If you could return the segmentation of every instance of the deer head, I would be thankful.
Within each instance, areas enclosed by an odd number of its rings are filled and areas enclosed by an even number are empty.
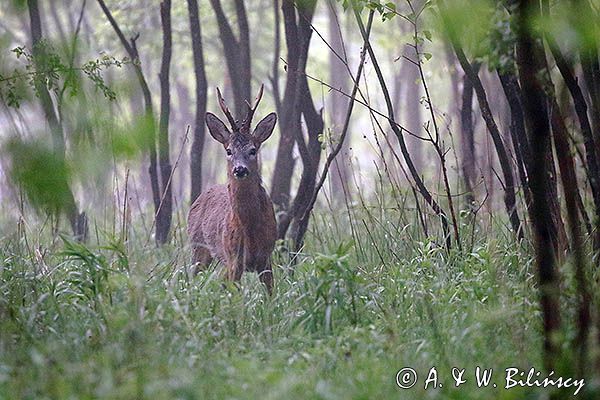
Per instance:
[[[224,122],[220,120],[217,116],[209,112],[206,113],[206,123],[210,133],[214,139],[222,144],[226,152],[228,168],[228,176],[238,179],[244,179],[248,177],[259,177],[258,169],[257,154],[261,144],[271,136],[278,116],[274,112],[269,114],[258,123],[252,133],[250,130],[252,118],[257,107],[262,97],[263,91],[263,86],[262,84],[253,106],[246,101],[248,108],[247,115],[240,125],[233,117],[225,103],[218,88],[217,93],[218,101],[221,109],[229,122],[231,129],[227,128]]]

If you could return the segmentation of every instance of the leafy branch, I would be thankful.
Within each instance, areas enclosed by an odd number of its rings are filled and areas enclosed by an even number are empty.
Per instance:
[[[24,62],[24,66],[15,69],[11,75],[0,74],[0,99],[10,107],[19,108],[24,96],[21,84],[25,83],[33,89],[35,95],[39,97],[38,89],[36,87],[36,82],[42,82],[47,89],[56,93],[62,93],[66,91],[72,96],[76,95],[80,86],[78,78],[79,73],[84,74],[101,93],[108,99],[112,101],[116,99],[116,92],[105,83],[103,72],[112,67],[120,68],[124,65],[132,63],[128,57],[118,59],[102,52],[99,57],[88,61],[82,65],[77,67],[66,65],[48,43],[43,41],[36,45],[44,48],[37,60],[33,53],[24,46],[20,46],[13,49],[16,59]]]

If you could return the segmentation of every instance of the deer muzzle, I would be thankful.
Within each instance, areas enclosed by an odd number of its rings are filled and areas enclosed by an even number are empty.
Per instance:
[[[237,179],[243,179],[247,177],[248,176],[250,172],[248,168],[244,166],[239,165],[234,167],[232,172],[234,177]]]

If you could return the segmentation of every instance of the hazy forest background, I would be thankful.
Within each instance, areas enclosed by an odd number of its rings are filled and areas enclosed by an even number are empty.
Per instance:
[[[600,6],[599,0],[408,0],[404,1],[328,0],[163,0],[12,0],[0,2],[0,398],[165,398],[466,398],[567,398],[574,388],[501,387],[502,370],[512,367],[586,379],[580,397],[594,399],[600,393],[600,301],[598,259],[600,248]],[[256,120],[275,110],[279,116],[274,135],[262,146],[260,157],[263,183],[275,204],[279,239],[274,254],[275,292],[269,297],[254,274],[245,274],[240,288],[223,284],[217,265],[194,276],[185,220],[191,203],[203,189],[226,180],[225,153],[205,130],[205,111],[218,113],[217,86],[238,117],[263,84],[265,89]],[[477,388],[472,373],[477,365],[497,371],[498,387]],[[418,385],[404,391],[396,385],[396,372],[407,365],[419,373]],[[424,389],[424,378],[432,365],[438,368],[443,387]],[[469,381],[456,389],[451,383],[451,367],[466,368]]]

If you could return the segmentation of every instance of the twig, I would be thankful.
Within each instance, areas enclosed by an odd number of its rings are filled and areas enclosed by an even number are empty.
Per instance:
[[[145,245],[146,247],[150,240],[152,232],[156,224],[157,217],[160,211],[167,193],[168,193],[168,189],[171,184],[172,178],[181,158],[185,144],[187,143],[190,129],[190,125],[187,125],[186,132],[179,151],[178,156],[174,165],[172,169],[166,184],[158,207],[154,216],[152,224],[148,233],[147,239]]]
[[[342,147],[344,140],[347,135],[348,130],[356,95],[363,70],[367,49],[374,13],[373,9],[369,13],[369,17],[367,25],[367,31],[364,40],[364,44],[360,56],[360,60],[349,103],[342,131],[338,142],[333,150],[328,156],[320,177],[318,182],[315,188],[308,206],[301,218],[299,224],[300,227],[306,227],[308,220],[320,191],[325,181],[330,166]],[[301,247],[304,234],[307,228],[301,228],[295,240],[294,246],[297,249]]]

